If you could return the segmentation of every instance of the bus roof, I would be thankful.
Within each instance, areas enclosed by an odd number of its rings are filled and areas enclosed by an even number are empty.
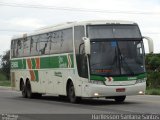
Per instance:
[[[51,26],[43,27],[30,33],[20,34],[22,35],[16,35],[12,37],[12,40],[22,38],[27,36],[31,36],[45,33],[59,30],[64,29],[65,29],[75,26],[82,25],[86,26],[84,25],[96,25],[111,24],[138,24],[136,23],[131,21],[115,20],[91,20],[93,21],[89,21],[75,22],[68,22],[61,24],[59,24]]]

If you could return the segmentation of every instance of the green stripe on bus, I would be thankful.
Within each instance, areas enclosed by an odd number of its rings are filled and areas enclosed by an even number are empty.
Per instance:
[[[73,54],[70,54],[71,60],[71,68],[75,67],[74,66],[74,59]]]
[[[23,68],[21,69],[26,69],[26,59],[23,59]]]
[[[52,67],[50,65],[50,57],[41,57],[40,60],[40,69],[48,68]]]
[[[113,81],[128,81],[132,80],[143,79],[147,77],[147,74],[145,73],[137,75],[130,77],[126,76],[118,77],[112,77]],[[106,80],[105,77],[100,76],[96,75],[91,75],[90,78],[92,80],[96,80],[105,81]]]
[[[69,57],[66,55],[54,56],[40,57],[40,69],[55,68],[73,68],[74,66],[73,54],[69,54],[70,57]],[[26,59],[19,59],[15,60],[11,60],[11,69],[24,69],[28,68],[25,66],[27,66]],[[31,58],[32,65],[32,69],[36,69],[36,60],[35,58]]]
[[[147,77],[147,74],[146,73],[142,73],[144,74],[140,74],[135,76],[127,77],[129,76],[123,77],[113,77],[113,81],[128,81],[132,80],[143,79]]]
[[[145,74],[141,74],[137,76],[137,79],[140,79],[147,78],[147,73],[143,73]]]
[[[138,79],[135,77],[132,78],[134,79],[129,79],[129,77],[113,77],[113,81],[126,81]]]
[[[36,62],[34,58],[31,59],[32,63],[32,69],[36,69]]]
[[[35,75],[36,79],[36,81],[40,81],[39,80],[38,70],[34,70]]]
[[[12,60],[11,63],[11,69],[22,69],[23,67],[22,59],[18,59],[20,60]]]
[[[95,75],[91,75],[90,78],[92,80],[105,81],[105,77]]]

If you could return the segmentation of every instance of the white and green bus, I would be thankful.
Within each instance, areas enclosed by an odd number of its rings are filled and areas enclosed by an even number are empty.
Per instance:
[[[12,87],[17,90],[22,91],[22,96],[28,98],[39,96],[39,97],[44,94],[50,94],[62,96],[67,96],[71,102],[76,102],[82,98],[89,98],[100,97],[111,98],[118,102],[123,102],[127,95],[136,95],[145,93],[146,85],[145,55],[143,41],[144,38],[148,40],[150,52],[153,52],[153,43],[150,38],[146,37],[142,37],[141,33],[137,24],[129,21],[107,21],[102,21],[71,22],[67,23],[40,29],[31,33],[18,36],[14,36],[11,42],[11,75]]]

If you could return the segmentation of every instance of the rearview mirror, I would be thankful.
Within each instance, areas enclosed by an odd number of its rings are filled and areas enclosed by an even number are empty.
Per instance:
[[[81,38],[83,39],[84,43],[85,50],[85,54],[90,54],[90,47],[91,49],[90,44],[90,39],[86,37]]]
[[[151,38],[144,36],[143,35],[143,39],[146,39],[148,41],[149,53],[153,53],[154,52],[154,48],[153,41]]]

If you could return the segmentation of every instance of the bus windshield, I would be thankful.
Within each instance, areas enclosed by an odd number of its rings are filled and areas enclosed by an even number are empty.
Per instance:
[[[130,75],[133,75],[143,73],[145,72],[144,59],[144,54],[143,43],[142,41],[126,40],[125,41],[119,40],[120,41],[112,40],[108,41],[102,41],[101,42],[93,41],[91,43],[91,51],[90,60],[91,74],[101,75],[108,76]]]
[[[144,59],[144,49],[141,34],[137,25],[101,25],[99,26],[97,25],[87,26],[88,36],[91,41],[91,49],[90,62],[90,66],[91,74],[97,75],[110,76],[131,75],[140,74],[145,72]]]

